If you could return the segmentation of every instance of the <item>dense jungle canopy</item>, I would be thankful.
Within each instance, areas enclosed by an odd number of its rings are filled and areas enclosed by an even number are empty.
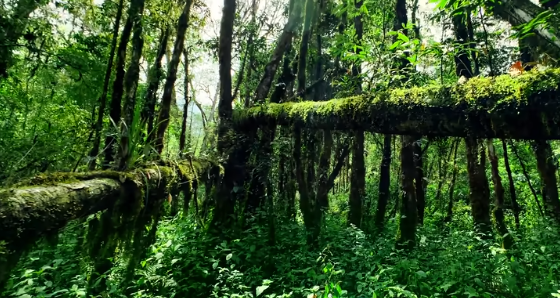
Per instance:
[[[560,142],[560,0],[551,0],[0,0],[0,297],[410,297],[560,297]]]

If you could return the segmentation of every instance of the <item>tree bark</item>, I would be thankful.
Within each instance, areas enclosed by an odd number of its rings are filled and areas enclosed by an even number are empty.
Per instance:
[[[266,197],[265,186],[269,184],[268,179],[271,166],[272,156],[273,151],[272,144],[276,135],[276,123],[273,121],[265,125],[261,126],[261,133],[260,148],[256,155],[257,167],[251,179],[249,190],[250,190],[247,201],[246,211],[251,214],[265,202]],[[283,44],[278,44],[270,60],[265,68],[265,73],[257,88],[257,94],[256,103],[264,103],[265,97],[259,97],[268,95],[271,85],[266,83],[274,77],[280,61],[284,54],[291,50],[293,39],[290,34],[290,38],[283,40]],[[289,60],[286,56],[285,64],[277,85],[270,100],[273,103],[278,103],[281,99],[285,97],[286,88],[286,84],[288,84],[294,79],[289,68]],[[257,127],[254,127],[249,134],[256,134]],[[294,3],[291,3],[290,9],[294,9]],[[293,15],[294,11],[289,11],[289,15]],[[264,78],[267,76],[272,76],[272,78]]]
[[[320,232],[320,222],[317,221],[318,217],[315,213],[315,194],[311,185],[308,184],[314,182],[314,168],[307,168],[307,174],[303,164],[302,149],[302,131],[299,127],[294,129],[294,155],[296,175],[296,179],[300,196],[300,206],[307,232],[307,241],[310,246],[316,246]],[[297,86],[298,94],[304,94],[306,86],[307,55],[311,33],[311,28],[315,6],[313,0],[307,0],[305,3],[305,14],[303,30],[299,52],[297,79]],[[306,145],[307,152],[313,152],[315,143],[312,139]],[[312,167],[314,166],[312,159],[308,153],[307,157]]]
[[[260,81],[256,91],[256,96],[257,102],[263,101],[268,95],[279,64],[284,54],[296,33],[301,23],[301,11],[304,1],[300,0],[290,0],[290,15],[281,35],[278,40],[277,45],[270,59],[265,68],[264,73]]]
[[[248,158],[248,153],[244,148],[249,146],[243,146],[249,136],[237,136],[233,130],[231,123],[233,98],[232,95],[232,78],[231,74],[233,31],[236,8],[236,0],[224,0],[223,16],[220,27],[219,50],[218,54],[220,63],[219,67],[220,85],[220,98],[218,104],[219,121],[218,128],[218,152],[226,158],[225,170],[224,177],[219,187],[216,199],[217,200],[214,215],[211,225],[215,230],[219,230],[219,227],[227,227],[232,220],[231,217],[233,215],[235,203],[240,196],[241,198],[245,175],[245,164]]]
[[[459,44],[456,50],[457,52],[454,56],[456,68],[456,73],[457,77],[472,78],[474,75],[472,71],[472,67],[471,63],[467,49],[467,44],[470,42],[468,33],[467,24],[467,12],[464,8],[460,13],[455,13],[452,18],[454,35]]]
[[[309,41],[312,33],[311,26],[313,18],[313,13],[315,9],[314,0],[307,0],[305,3],[305,15],[302,35],[298,57],[299,57],[298,63],[297,82],[297,94],[302,96],[305,92],[306,86],[307,55],[309,46]]]
[[[325,130],[323,133],[323,149],[320,155],[318,166],[318,185],[317,198],[318,212],[322,212],[329,208],[328,194],[329,190],[329,172],[331,165],[331,160],[332,150],[334,142],[333,137],[331,131]]]

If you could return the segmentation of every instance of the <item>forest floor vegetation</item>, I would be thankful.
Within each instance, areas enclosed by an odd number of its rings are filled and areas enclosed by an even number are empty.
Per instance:
[[[484,240],[472,232],[472,222],[467,206],[461,205],[455,207],[460,210],[451,224],[441,225],[442,219],[436,216],[419,228],[416,248],[408,252],[395,250],[394,237],[397,226],[395,219],[390,219],[382,233],[367,233],[346,224],[345,211],[331,212],[325,217],[319,249],[311,249],[306,243],[305,229],[299,219],[294,222],[284,221],[276,230],[276,246],[268,245],[268,226],[254,222],[248,230],[231,233],[237,237],[229,241],[218,240],[201,229],[192,215],[171,217],[162,221],[158,228],[157,242],[150,247],[148,255],[138,264],[132,281],[123,283],[126,262],[116,261],[116,266],[108,273],[106,297],[365,297],[549,297],[559,294],[560,237],[555,229],[542,222],[524,224],[520,230],[512,232],[516,241],[514,247],[507,251],[501,248],[499,239]],[[38,249],[30,253],[15,271],[2,297],[85,297],[90,264],[79,254],[81,223],[70,226],[61,234],[57,245],[40,244]]]

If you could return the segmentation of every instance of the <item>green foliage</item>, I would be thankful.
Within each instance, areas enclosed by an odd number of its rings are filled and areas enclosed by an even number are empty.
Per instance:
[[[150,248],[147,256],[138,262],[132,281],[122,287],[117,287],[126,266],[125,258],[117,256],[116,265],[109,273],[107,293],[114,297],[362,297],[548,297],[560,289],[558,255],[560,236],[544,223],[538,223],[536,229],[517,231],[514,235],[517,240],[514,248],[506,252],[494,243],[478,239],[470,232],[465,232],[461,222],[470,220],[467,212],[454,223],[443,229],[431,224],[419,230],[419,246],[411,252],[395,251],[391,234],[397,227],[390,223],[386,234],[368,238],[360,229],[348,228],[333,215],[327,216],[320,250],[310,250],[305,247],[305,233],[301,225],[286,222],[277,230],[278,245],[271,247],[266,244],[267,230],[266,226],[254,225],[232,241],[223,241],[209,236],[198,228],[192,217],[178,217],[162,221],[157,231],[158,239]],[[84,297],[87,266],[73,260],[80,257],[74,249],[77,242],[77,226],[67,228],[56,248],[46,246],[32,253],[13,275],[10,285],[4,295],[18,297]]]

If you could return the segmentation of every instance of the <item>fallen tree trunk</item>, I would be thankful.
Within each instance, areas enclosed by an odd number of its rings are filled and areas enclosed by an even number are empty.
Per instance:
[[[210,171],[220,171],[219,167],[209,161],[195,160],[184,160],[177,163],[162,162],[150,164],[127,172],[105,171],[86,173],[54,173],[42,175],[0,191],[0,251],[0,285],[7,280],[9,272],[16,264],[21,254],[31,247],[40,237],[56,233],[70,221],[119,206],[129,210],[139,206],[146,208],[164,200],[170,195],[189,187],[193,182],[204,181]],[[139,204],[136,200],[144,200]]]
[[[560,139],[560,69],[549,69],[544,71],[531,71],[514,78],[507,75],[490,78],[473,78],[466,83],[450,87],[433,86],[399,89],[367,95],[337,99],[321,102],[308,101],[296,103],[269,104],[245,110],[235,110],[232,122],[241,130],[246,130],[252,127],[275,121],[280,125],[294,125],[312,129],[343,130],[360,130],[386,134],[460,137],[526,139]]]

